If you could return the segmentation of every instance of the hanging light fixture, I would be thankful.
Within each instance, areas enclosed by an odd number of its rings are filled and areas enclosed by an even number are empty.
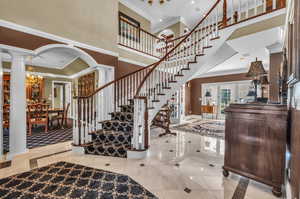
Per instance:
[[[155,0],[158,1],[161,6],[163,4],[167,1],[171,1],[169,0]],[[151,5],[153,4],[154,0],[147,0],[148,4]],[[141,0],[143,1],[145,0]]]

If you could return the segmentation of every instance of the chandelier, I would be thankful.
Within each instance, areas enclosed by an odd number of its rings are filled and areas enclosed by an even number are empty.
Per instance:
[[[43,77],[42,76],[38,76],[29,74],[25,75],[27,76],[26,81],[26,83],[33,86],[34,85],[38,85],[43,79]]]
[[[148,2],[151,6],[152,5],[154,1],[158,1],[161,5],[165,3],[165,1],[171,1],[169,0],[148,0]],[[145,0],[143,0],[143,1],[144,1]]]

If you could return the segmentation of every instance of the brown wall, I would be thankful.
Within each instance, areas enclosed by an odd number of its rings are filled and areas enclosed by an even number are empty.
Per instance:
[[[118,64],[118,69],[116,73],[116,78],[118,78],[130,73],[135,71],[141,68],[141,66],[136,65],[125,62],[119,61]]]
[[[201,93],[202,88],[202,84],[207,83],[227,82],[236,81],[249,80],[249,78],[247,78],[245,73],[241,73],[243,74],[237,74],[221,76],[212,77],[202,78],[197,78],[190,81],[191,86],[190,91],[190,95],[188,96],[186,96],[186,102],[190,102],[190,106],[189,104],[186,104],[186,108],[190,107],[190,110],[186,110],[187,113],[196,114],[201,114],[201,109],[200,111],[201,103],[198,99],[202,97],[202,91]]]
[[[300,121],[299,123],[300,117],[300,110],[298,110],[294,108],[292,108],[291,113],[291,139],[291,181],[293,198],[299,199],[300,195],[300,161],[299,156],[300,158]]]
[[[140,23],[142,29],[146,30],[146,31],[150,32],[151,28],[151,22],[149,20],[135,12],[121,3],[119,1],[119,11],[136,20]]]
[[[279,84],[278,84],[280,68],[282,63],[282,53],[283,52],[279,53],[270,54],[270,60],[269,79],[269,100],[272,102],[279,102]]]
[[[0,43],[2,44],[11,45],[31,50],[34,50],[45,45],[50,44],[57,44],[58,42],[33,35],[13,30],[2,27],[0,27]],[[79,48],[86,52],[95,59],[98,63],[115,67],[116,78],[138,69],[140,68],[140,66],[131,64],[124,62],[119,62],[117,57],[82,48]],[[71,72],[70,68],[66,71],[55,69],[36,67],[31,67],[32,71],[39,72],[44,72],[57,74],[70,75],[69,73]],[[78,64],[84,65],[82,69],[86,68],[86,64],[77,61],[74,63],[78,69]],[[77,70],[75,71],[71,70],[74,72],[78,72]]]

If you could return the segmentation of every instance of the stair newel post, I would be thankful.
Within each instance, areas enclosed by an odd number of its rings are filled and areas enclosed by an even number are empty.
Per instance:
[[[132,149],[138,151],[142,151],[146,149],[148,149],[149,143],[149,133],[148,116],[147,105],[148,107],[147,101],[147,97],[140,97],[140,96],[134,98],[134,121],[133,134],[132,145]]]
[[[223,0],[223,21],[222,19],[223,23],[223,27],[226,27],[227,25],[227,0]]]
[[[78,123],[78,114],[77,110],[78,106],[78,99],[74,97],[73,102],[73,109],[72,107],[73,113],[73,143],[74,145],[78,145],[79,143],[79,138]]]

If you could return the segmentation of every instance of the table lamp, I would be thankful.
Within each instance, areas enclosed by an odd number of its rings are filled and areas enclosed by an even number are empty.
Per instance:
[[[263,66],[263,65],[262,61],[258,61],[257,57],[256,60],[257,61],[252,62],[249,69],[248,74],[247,72],[246,77],[249,77],[253,79],[252,82],[254,85],[254,101],[257,102],[257,87],[259,83],[260,85],[260,78],[261,76],[266,74],[266,72]]]

